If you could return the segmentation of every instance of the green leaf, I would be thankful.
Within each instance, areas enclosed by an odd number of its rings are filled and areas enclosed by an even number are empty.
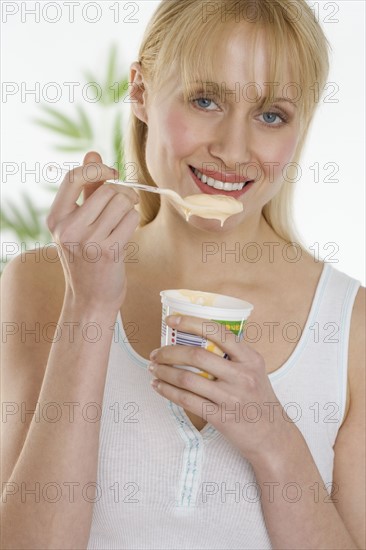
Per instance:
[[[23,192],[22,195],[23,200],[28,210],[29,215],[30,213],[31,220],[33,223],[33,232],[36,234],[41,232],[41,227],[39,221],[39,212],[35,207],[32,202],[30,198],[27,194]]]
[[[62,145],[55,145],[54,148],[59,151],[68,152],[79,152],[83,151],[88,148],[90,144],[80,143],[80,144],[72,146]]]
[[[116,103],[120,101],[128,95],[129,91],[129,82],[128,77],[124,77],[118,82],[118,86],[114,86],[113,95],[113,103],[114,101]]]
[[[34,229],[24,217],[24,216],[14,204],[9,202],[8,207],[11,213],[11,218],[4,212],[2,212],[1,223],[2,227],[8,229],[12,230],[19,238],[21,240],[31,237],[34,238],[35,234]]]
[[[52,117],[60,123],[57,127],[67,135],[76,137],[80,136],[80,129],[77,123],[76,124],[73,120],[59,112],[55,109],[47,106],[42,105],[41,108]],[[47,124],[51,123],[55,124],[55,120],[50,122],[46,121]]]
[[[108,101],[106,101],[106,93],[99,81],[93,74],[88,71],[86,71],[82,74],[84,74],[84,78],[86,79],[86,84],[95,84],[99,87],[102,92],[102,94],[100,100],[99,100],[102,105],[104,105],[108,104]]]
[[[118,80],[117,73],[117,46],[113,43],[109,59],[108,71],[106,79],[105,89],[103,92],[107,99],[107,104],[118,103],[122,97],[125,97],[128,92],[129,84],[128,77],[124,76],[123,78]]]
[[[123,165],[123,145],[122,122],[122,118],[121,113],[118,113],[115,120],[113,134],[113,149],[117,164],[117,168],[119,172],[120,179],[125,179],[125,169]]]
[[[115,80],[116,68],[116,62],[117,48],[115,44],[112,44],[110,53],[109,58],[106,78],[105,83],[105,91],[109,91]]]
[[[22,195],[23,204],[27,211],[24,215],[12,202],[7,202],[7,210],[10,212],[11,216],[3,210],[0,213],[1,227],[13,233],[18,245],[25,245],[27,249],[34,247],[35,244],[45,244],[52,240],[52,235],[46,226],[40,222],[40,217],[48,213],[49,208],[37,208],[28,195],[23,192]],[[0,264],[1,274],[5,266],[11,258],[2,256],[0,259],[1,265]]]
[[[122,114],[118,113],[115,119],[113,135],[113,146],[116,157],[117,156],[120,150],[121,146],[122,136],[122,131],[121,126],[122,124],[121,115]]]
[[[17,236],[20,241],[27,240],[39,240],[39,237],[45,235],[45,228],[39,219],[50,209],[39,208],[35,205],[31,198],[27,193],[23,192],[21,195],[21,201],[22,209],[20,209],[12,202],[8,200],[6,207],[7,212],[2,209],[1,212],[1,227],[11,231]],[[46,232],[49,233],[47,228]]]
[[[84,71],[83,74],[87,84],[92,83],[97,83],[99,84],[96,77],[91,73],[88,71]]]
[[[64,136],[70,137],[78,139],[78,138],[82,137],[80,134],[80,130],[70,125],[69,127],[56,126],[56,125],[46,121],[39,119],[33,119],[34,122],[39,125],[46,128],[54,131],[55,132]]]
[[[128,76],[124,74],[123,78],[118,78],[118,46],[115,42],[110,47],[106,62],[106,71],[103,77],[96,77],[93,70],[82,71],[87,84],[95,84],[102,92],[102,96],[98,106],[92,104],[86,109],[80,105],[76,105],[76,111],[74,116],[68,116],[48,105],[41,105],[44,116],[33,120],[44,128],[64,138],[64,143],[54,145],[55,150],[65,153],[79,153],[91,148],[93,145],[95,134],[92,117],[99,107],[116,104],[129,93],[130,89]],[[22,198],[28,213],[28,217],[24,216],[14,205],[9,205],[13,215],[7,215],[6,223],[11,227],[16,227],[24,235],[26,231],[31,230],[32,235],[41,230],[39,221],[37,217],[41,214],[41,210],[36,208],[29,198]],[[123,133],[122,126],[122,113],[117,108],[111,136],[115,162],[119,170],[121,178],[125,178]],[[45,182],[42,188],[54,194],[58,192],[60,183]]]
[[[82,134],[88,139],[91,140],[93,139],[93,131],[91,125],[87,116],[84,110],[81,106],[77,105],[77,109],[81,123]]]

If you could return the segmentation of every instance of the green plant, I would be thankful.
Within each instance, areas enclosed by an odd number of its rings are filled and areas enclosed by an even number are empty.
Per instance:
[[[123,147],[122,116],[117,104],[126,96],[129,84],[128,77],[118,75],[117,62],[117,46],[112,44],[108,58],[106,74],[103,79],[99,79],[93,74],[87,71],[83,73],[87,83],[95,83],[101,91],[100,102],[89,104],[88,115],[82,105],[76,105],[76,115],[72,118],[67,116],[58,110],[46,105],[39,106],[45,117],[32,120],[34,123],[62,138],[63,142],[54,144],[53,149],[64,152],[85,152],[91,149],[98,149],[97,137],[98,133],[94,120],[99,109],[112,110],[113,117],[110,132],[110,154],[114,160],[113,165],[119,170],[120,178],[125,178]],[[45,219],[48,209],[38,207],[27,192],[23,192],[17,205],[11,201],[6,201],[0,212],[1,229],[9,232],[12,236],[14,242],[19,248],[23,242],[29,250],[33,244],[42,245],[49,243],[52,238],[50,233],[45,225]],[[54,184],[44,183],[42,188],[55,195],[59,186]],[[1,268],[7,263],[8,258],[1,256]]]

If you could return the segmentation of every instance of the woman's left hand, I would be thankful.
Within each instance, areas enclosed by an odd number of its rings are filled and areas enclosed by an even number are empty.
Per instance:
[[[178,325],[173,322],[179,316],[168,316],[165,323],[181,331],[206,337],[229,355],[229,359],[225,359],[200,347],[180,345],[170,345],[161,347],[150,355],[150,360],[154,363],[152,373],[159,383],[155,390],[162,396],[209,422],[229,440],[241,453],[244,457],[251,461],[279,450],[285,445],[291,422],[281,405],[273,390],[267,374],[263,357],[237,336],[219,323],[205,319],[183,315]],[[171,365],[189,365],[212,374],[217,379],[211,380],[188,370],[177,368]],[[205,334],[204,327],[210,326],[210,334]],[[217,331],[212,330],[217,324]]]

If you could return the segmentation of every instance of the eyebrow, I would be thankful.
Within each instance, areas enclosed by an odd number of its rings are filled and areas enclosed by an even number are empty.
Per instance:
[[[288,98],[282,97],[277,97],[272,100],[273,103],[278,102],[287,102],[293,105],[294,105],[295,108],[297,108],[297,106],[296,102]]]
[[[271,100],[272,103],[279,102],[285,102],[289,103],[295,107],[296,108],[298,107],[297,106],[296,102],[286,97],[276,97]],[[207,84],[207,82],[200,80],[194,80],[189,82],[189,84]],[[220,83],[219,83],[215,81],[209,81],[209,83],[218,86],[220,89]],[[258,103],[262,103],[263,104],[267,98],[263,97],[261,97],[258,101]],[[230,90],[230,88],[227,89]]]
[[[291,99],[287,97],[276,97],[272,99],[273,104],[277,101],[286,101],[287,103],[291,103],[295,107],[297,108],[296,102]],[[189,83],[192,84],[206,84],[208,83],[202,80],[193,80]],[[209,83],[214,85],[220,87],[220,83],[219,82],[211,81],[210,79]],[[266,98],[261,98],[261,102],[262,100],[264,102]]]

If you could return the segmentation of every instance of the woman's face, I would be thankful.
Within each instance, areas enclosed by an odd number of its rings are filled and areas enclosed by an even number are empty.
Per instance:
[[[177,74],[164,85],[150,103],[147,97],[146,114],[148,133],[146,147],[146,161],[150,174],[158,186],[175,190],[183,197],[199,193],[216,194],[232,196],[244,204],[243,212],[229,218],[221,229],[218,220],[206,220],[193,215],[188,222],[198,228],[219,231],[231,229],[249,216],[259,216],[264,205],[279,191],[284,176],[289,177],[286,167],[293,157],[299,137],[299,122],[295,100],[298,89],[287,84],[291,82],[290,75],[283,75],[283,82],[276,87],[276,99],[269,109],[262,110],[255,98],[261,99],[269,93],[266,70],[268,63],[263,43],[259,42],[254,55],[254,86],[250,63],[245,60],[250,58],[251,37],[243,25],[233,24],[229,40],[222,50],[216,53],[216,94],[202,92],[202,83],[197,82],[197,91],[188,104],[184,102],[182,85]],[[237,176],[240,183],[253,181],[240,190],[217,189],[198,179],[191,167],[224,183],[229,183],[232,176]],[[168,208],[174,208],[180,216],[185,217],[178,207],[170,203]],[[208,84],[208,89],[212,91],[214,86]]]

